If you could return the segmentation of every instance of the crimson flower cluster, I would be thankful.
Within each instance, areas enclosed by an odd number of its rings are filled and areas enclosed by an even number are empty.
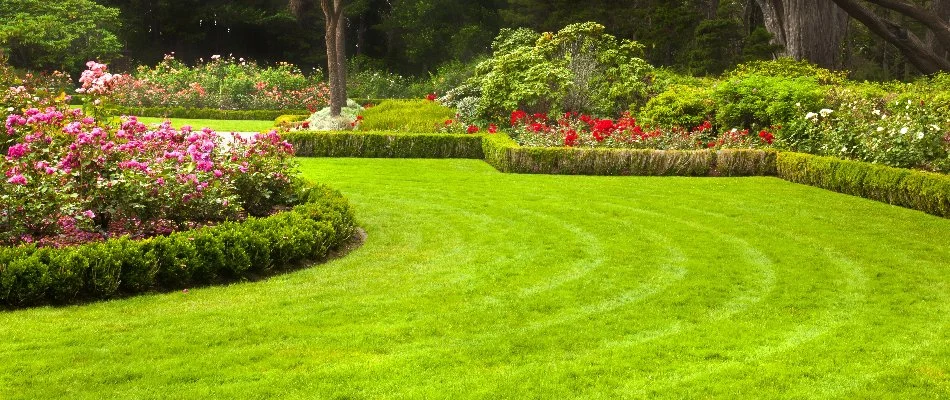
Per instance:
[[[511,133],[521,145],[541,147],[602,147],[625,148],[674,149],[685,150],[707,148],[751,148],[766,147],[772,144],[775,138],[771,132],[763,129],[756,140],[750,137],[747,130],[732,130],[716,135],[709,120],[692,129],[677,127],[666,129],[641,125],[630,113],[625,113],[617,119],[601,118],[574,112],[565,113],[554,119],[543,113],[529,114],[520,110],[515,110],[510,114]]]

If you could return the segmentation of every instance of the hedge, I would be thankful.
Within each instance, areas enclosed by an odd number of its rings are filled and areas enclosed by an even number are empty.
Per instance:
[[[122,115],[133,115],[141,117],[152,117],[175,118],[233,120],[274,120],[283,115],[310,115],[311,113],[306,110],[229,110],[179,107],[116,107],[115,113]]]
[[[389,132],[335,131],[320,132],[312,131],[284,133],[283,138],[293,144],[298,156],[321,157],[408,158],[456,158],[483,159],[481,135],[437,134],[413,134]]]
[[[104,242],[59,248],[38,248],[34,246],[0,247],[0,304],[15,307],[43,304],[66,304],[158,290],[167,290],[254,278],[297,267],[304,262],[320,260],[354,236],[355,225],[349,204],[340,193],[322,186],[309,186],[301,189],[298,204],[291,209],[263,218],[250,218],[241,222],[232,222],[141,240],[131,240],[126,237],[111,239]]]
[[[597,175],[684,176],[742,176],[775,174],[775,152],[759,150],[701,150],[691,151],[634,149],[544,148],[522,147],[505,135],[489,135],[483,143],[486,161],[502,172],[552,174]]]
[[[798,153],[779,153],[777,160],[777,177],[793,182],[866,198],[921,211],[941,217],[950,217],[950,176],[928,172],[890,167],[862,162]]]

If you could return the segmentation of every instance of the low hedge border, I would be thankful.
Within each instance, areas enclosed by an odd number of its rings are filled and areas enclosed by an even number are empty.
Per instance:
[[[306,110],[230,110],[176,107],[116,107],[115,113],[121,115],[133,115],[141,117],[176,118],[199,119],[238,120],[274,120],[283,115],[293,114],[294,115],[310,115],[310,112]]]
[[[623,149],[541,148],[521,147],[513,140],[504,135],[492,135],[483,141],[483,150],[487,162],[503,172],[542,174],[666,176],[737,176],[774,175],[776,153],[772,151],[735,149],[714,151],[710,150],[683,151],[673,150]]]
[[[283,138],[293,145],[298,156],[315,157],[353,157],[376,158],[451,158],[484,159],[480,135],[436,134],[416,134],[378,131],[299,131],[283,134]]]
[[[777,176],[788,181],[816,187],[922,211],[933,215],[950,218],[950,176],[935,173],[890,167],[862,162],[799,153],[783,152],[777,156]]]
[[[111,239],[104,242],[59,248],[38,248],[34,246],[0,247],[0,303],[10,308],[44,304],[66,304],[111,298],[145,292],[179,289],[188,287],[256,278],[295,268],[306,262],[320,260],[353,237],[356,228],[351,208],[345,198],[338,192],[323,186],[307,186],[301,190],[298,204],[292,208],[264,218],[250,218],[241,222],[227,222],[212,226],[141,240],[131,240],[126,237]]]

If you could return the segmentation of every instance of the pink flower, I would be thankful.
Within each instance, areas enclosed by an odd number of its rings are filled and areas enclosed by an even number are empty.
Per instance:
[[[27,183],[27,179],[21,174],[15,174],[7,180],[8,183],[16,185],[26,185]]]
[[[8,157],[15,160],[21,158],[26,155],[30,151],[29,146],[25,143],[19,143],[12,146],[8,149]]]
[[[90,219],[94,219],[96,216],[96,214],[91,210],[86,210],[81,214]]]

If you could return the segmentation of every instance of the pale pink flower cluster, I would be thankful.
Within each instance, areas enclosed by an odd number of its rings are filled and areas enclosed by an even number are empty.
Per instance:
[[[90,61],[86,63],[88,69],[82,73],[79,81],[83,86],[75,91],[82,93],[94,95],[104,95],[110,93],[113,88],[120,79],[122,79],[122,75],[118,74],[112,74],[107,71],[108,65]]]

